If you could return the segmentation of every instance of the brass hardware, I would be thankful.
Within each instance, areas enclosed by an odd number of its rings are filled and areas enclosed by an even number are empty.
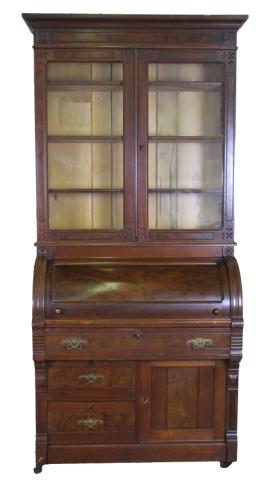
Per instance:
[[[213,344],[213,340],[199,337],[199,338],[192,339],[187,341],[187,345],[193,349],[203,349],[209,347],[211,347]]]
[[[87,374],[83,374],[78,377],[82,384],[100,384],[104,376],[100,374],[96,374],[91,373]]]
[[[83,428],[86,429],[98,429],[104,423],[102,419],[86,418],[88,419],[83,419],[78,421],[77,424]]]
[[[221,314],[221,310],[217,308],[215,308],[215,310],[214,308],[212,312],[213,314],[213,315],[217,316]]]
[[[142,331],[138,330],[136,330],[133,334],[134,337],[138,339],[143,337],[144,335],[144,333]]]
[[[61,341],[61,346],[67,350],[71,350],[71,349],[75,350],[79,350],[87,346],[88,345],[88,341],[84,339],[78,338],[72,338],[68,339],[65,339]]]

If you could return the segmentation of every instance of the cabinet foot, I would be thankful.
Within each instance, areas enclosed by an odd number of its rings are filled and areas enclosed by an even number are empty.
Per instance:
[[[35,468],[34,469],[34,473],[37,474],[42,472],[42,467],[44,467],[40,464],[37,464]]]
[[[220,467],[222,468],[226,468],[230,466],[232,463],[231,461],[221,461],[220,463]]]

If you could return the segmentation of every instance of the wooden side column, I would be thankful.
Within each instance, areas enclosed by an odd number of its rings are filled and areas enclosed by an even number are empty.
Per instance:
[[[48,439],[47,416],[47,368],[45,350],[44,317],[45,278],[47,263],[47,257],[45,255],[37,257],[35,264],[33,284],[33,317],[32,321],[33,343],[33,357],[35,365],[35,379],[36,401],[36,466],[34,470],[35,473],[40,473],[44,464],[48,463]]]

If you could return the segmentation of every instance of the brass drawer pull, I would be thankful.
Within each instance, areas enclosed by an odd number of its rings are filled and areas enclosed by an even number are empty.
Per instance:
[[[203,338],[199,337],[199,338],[192,339],[187,341],[187,345],[193,349],[203,349],[209,347],[211,347],[213,344],[213,340],[211,339]]]
[[[67,350],[79,350],[84,348],[88,345],[88,341],[84,339],[78,338],[69,338],[67,339],[63,339],[61,342],[61,346]]]
[[[85,374],[79,375],[78,379],[79,379],[81,383],[86,384],[100,384],[102,381],[104,377],[104,376],[100,374],[96,374],[90,373],[89,374]]]
[[[83,419],[78,421],[77,424],[83,428],[86,429],[98,429],[104,423],[103,420],[91,418],[86,418],[88,419]]]

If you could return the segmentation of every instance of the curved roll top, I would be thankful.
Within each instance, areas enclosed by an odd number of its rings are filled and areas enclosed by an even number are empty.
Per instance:
[[[151,260],[131,261],[91,259],[87,261],[63,260],[51,259],[47,261],[37,259],[35,272],[34,285],[35,299],[33,317],[54,318],[85,318],[89,319],[106,318],[164,318],[211,318],[215,321],[220,317],[238,317],[242,316],[241,283],[236,260],[232,258],[157,261]]]

